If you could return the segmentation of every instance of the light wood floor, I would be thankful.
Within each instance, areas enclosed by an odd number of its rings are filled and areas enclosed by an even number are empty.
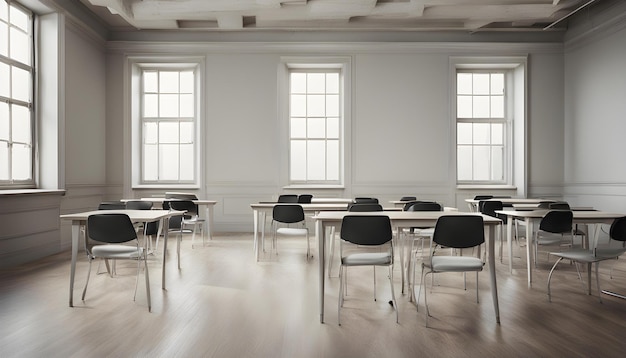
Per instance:
[[[318,256],[306,262],[304,242],[292,239],[279,241],[279,257],[267,254],[260,263],[254,261],[251,234],[219,234],[204,247],[191,248],[188,236],[182,244],[182,270],[176,269],[173,239],[170,247],[167,267],[169,282],[166,292],[160,288],[160,261],[154,257],[149,263],[153,311],[148,313],[142,275],[136,302],[132,301],[135,278],[135,264],[118,262],[118,277],[92,274],[85,303],[80,300],[88,263],[81,253],[77,272],[74,308],[68,307],[69,253],[59,254],[25,266],[0,272],[0,357],[371,357],[623,357],[626,351],[626,301],[604,295],[601,305],[595,292],[591,297],[584,293],[573,266],[564,263],[553,278],[553,303],[547,301],[546,282],[549,265],[544,254],[532,289],[527,289],[524,259],[514,258],[514,274],[507,273],[507,265],[498,263],[497,274],[501,316],[500,326],[495,321],[487,272],[480,273],[480,303],[475,303],[474,276],[468,274],[468,291],[463,290],[461,274],[439,275],[429,296],[431,312],[430,327],[426,328],[422,296],[419,311],[400,291],[399,267],[394,277],[401,323],[396,324],[393,309],[388,303],[390,292],[385,269],[378,269],[378,301],[373,301],[372,268],[350,269],[348,294],[342,313],[342,326],[337,325],[338,278],[332,277],[327,284],[325,324],[320,324],[318,310]],[[626,266],[621,258],[611,281],[608,276],[609,262],[601,268],[601,281],[604,289],[626,292]]]

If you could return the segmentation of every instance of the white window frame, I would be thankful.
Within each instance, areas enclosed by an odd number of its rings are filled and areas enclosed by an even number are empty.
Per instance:
[[[30,48],[30,65],[25,64],[14,59],[0,55],[0,63],[16,67],[29,72],[30,76],[29,100],[26,102],[15,99],[10,95],[8,97],[0,96],[0,102],[8,103],[9,118],[9,127],[8,140],[0,140],[0,142],[6,142],[8,149],[7,158],[1,158],[1,161],[6,162],[8,166],[9,175],[8,180],[0,180],[0,188],[6,189],[25,188],[35,188],[36,184],[36,179],[35,175],[37,166],[36,157],[37,144],[36,146],[35,97],[36,76],[35,41],[34,31],[35,21],[35,14],[28,9],[14,2],[7,3],[9,10],[9,28],[11,28],[10,19],[10,7],[14,7],[25,13],[28,17],[29,26],[28,33]],[[30,118],[30,143],[22,143],[14,141],[11,136],[12,132],[10,119],[13,105],[25,107],[28,109]],[[21,180],[15,179],[12,172],[12,151],[15,144],[30,146],[30,178]],[[6,39],[1,39],[10,50],[10,30]],[[9,80],[9,91],[11,91],[11,80]]]
[[[527,56],[490,56],[488,57],[450,57],[450,108],[452,127],[453,160],[451,162],[457,188],[462,189],[517,189],[517,195],[524,195],[527,191],[526,156],[527,90]],[[504,179],[500,181],[458,181],[457,165],[457,124],[459,120],[457,116],[457,75],[458,71],[469,72],[505,72],[505,120],[506,126],[504,135],[505,149],[505,156]],[[464,119],[460,121],[470,121],[473,119]]]
[[[284,178],[284,188],[343,188],[346,179],[345,168],[348,164],[346,158],[346,154],[349,141],[349,127],[351,112],[351,59],[347,57],[283,57],[281,61],[279,72],[279,107],[282,113],[281,125],[284,141],[281,162],[284,163],[281,177]],[[339,72],[340,85],[339,144],[339,155],[338,162],[339,178],[335,180],[291,180],[291,160],[290,101],[290,75],[291,71],[306,72]]]
[[[200,188],[202,175],[201,155],[203,144],[202,137],[203,129],[204,107],[202,99],[203,90],[204,58],[190,57],[161,58],[163,57],[129,57],[130,71],[131,111],[131,139],[132,153],[131,160],[132,188],[165,188],[196,189]],[[192,180],[158,180],[152,181],[144,180],[143,170],[144,166],[143,160],[144,156],[143,147],[144,142],[143,123],[143,74],[143,70],[174,70],[178,71],[193,70],[195,83],[195,106],[193,122],[194,126],[194,160],[194,175]]]

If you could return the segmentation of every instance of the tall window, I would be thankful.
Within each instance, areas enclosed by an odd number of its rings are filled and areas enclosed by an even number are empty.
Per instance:
[[[33,103],[34,73],[33,62],[33,28],[32,13],[14,3],[9,4],[4,1],[0,1],[0,186],[21,186],[34,184],[33,167],[34,120]]]
[[[341,143],[342,111],[341,74],[340,69],[335,68],[313,69],[294,69],[289,70],[289,131],[290,153],[289,164],[290,182],[307,184],[318,183],[331,184],[340,183],[341,177]]]
[[[196,119],[197,115],[196,100],[196,68],[142,68],[141,73],[141,105],[142,159],[141,182],[145,184],[156,183],[194,183],[196,178]]]
[[[507,179],[507,124],[505,71],[464,71],[458,70],[456,76],[457,152],[457,182],[462,183],[478,183],[501,184],[505,183]]]

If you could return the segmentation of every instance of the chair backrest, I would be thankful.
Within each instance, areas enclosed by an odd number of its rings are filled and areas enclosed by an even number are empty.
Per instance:
[[[298,203],[311,203],[313,195],[309,194],[302,194],[298,196]]]
[[[284,223],[295,223],[304,221],[305,219],[304,211],[301,205],[293,204],[282,204],[280,205],[275,205],[272,214],[273,220]]]
[[[126,209],[126,203],[119,201],[104,201],[104,202],[99,203],[98,210],[122,210]]]
[[[548,204],[548,208],[552,210],[571,210],[570,206],[567,202],[563,201],[559,201],[557,202],[553,202]]]
[[[626,242],[626,216],[614,220],[610,228],[609,232],[610,238],[619,241]]]
[[[279,195],[277,203],[297,203],[298,201],[298,195],[294,194],[281,194],[283,195]]]
[[[555,202],[553,201],[542,201],[538,203],[538,208],[547,209],[551,206],[549,205]]]
[[[383,207],[379,204],[367,203],[353,203],[348,206],[348,211],[353,212],[372,212],[383,211]]]
[[[474,200],[479,200],[492,199],[493,197],[493,195],[476,195],[474,198]]]
[[[476,215],[443,215],[437,221],[433,236],[433,242],[445,247],[463,249],[478,246],[484,243],[484,228],[483,217]]]
[[[110,214],[96,214],[88,216],[87,229],[88,237],[93,240],[105,243],[124,243],[136,239],[137,237],[135,229],[128,215],[119,213],[112,213]]]
[[[493,200],[486,200],[484,201],[480,201],[479,204],[479,208],[481,213],[494,217],[498,217],[498,215],[494,212],[497,210],[502,210],[503,208],[503,204],[501,201]]]
[[[441,211],[443,210],[442,206],[438,203],[434,202],[418,201],[407,207],[405,211]]]
[[[554,210],[548,212],[541,220],[539,228],[540,230],[552,233],[564,233],[571,232],[572,230],[573,215],[572,211],[560,210]]]
[[[188,200],[171,200],[173,201],[169,201],[169,206],[170,204],[171,209],[181,211],[187,211],[186,216],[197,215],[198,213],[198,205],[193,202],[194,201]]]
[[[192,193],[186,193],[170,192],[166,192],[165,194],[165,198],[168,199],[189,200],[196,200],[198,199],[196,195]]]
[[[400,201],[415,201],[418,199],[414,196],[405,196],[401,197]]]
[[[356,197],[353,202],[356,203],[372,203],[376,204],[380,202],[378,200],[377,198],[367,197]]]
[[[133,210],[149,210],[153,207],[153,203],[149,201],[133,200],[134,201],[130,201],[126,202],[126,209]]]
[[[366,245],[370,246],[377,245],[382,245],[392,240],[392,230],[390,220],[388,216],[378,215],[346,215],[342,220],[341,234],[340,235],[341,239],[357,245]]]

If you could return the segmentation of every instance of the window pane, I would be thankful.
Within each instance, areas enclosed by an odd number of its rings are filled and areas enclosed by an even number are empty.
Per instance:
[[[0,160],[0,180],[9,180],[9,158],[8,143],[6,142],[0,141],[0,158],[2,158],[2,160]]]
[[[179,115],[179,96],[176,94],[160,94],[159,97],[159,115],[161,118],[166,117],[173,117],[177,118]]]
[[[195,92],[194,89],[195,84],[194,83],[194,73],[191,71],[184,71],[180,73],[180,93],[192,94]]]
[[[489,118],[489,114],[490,109],[489,98],[488,96],[473,96],[473,118]]]
[[[180,145],[180,180],[190,181],[194,179],[194,164],[193,145],[190,144]]]
[[[486,146],[475,146],[473,156],[473,180],[479,180],[483,181],[490,180],[490,147]]]
[[[331,117],[338,117],[339,115],[339,96],[337,95],[327,95],[326,98],[326,111],[325,115]]]
[[[0,140],[8,140],[9,138],[9,107],[8,103],[4,102],[0,102]],[[0,156],[0,158],[5,158],[1,156]]]
[[[458,146],[457,155],[457,175],[458,179],[463,181],[468,180],[472,180],[472,146]]]
[[[502,96],[491,96],[491,118],[504,118],[504,97]]]
[[[154,181],[158,180],[158,154],[157,150],[158,146],[156,145],[144,145],[144,157],[143,161],[144,169],[143,167],[144,173],[144,179],[150,181]]]
[[[0,96],[9,97],[10,93],[10,77],[9,75],[10,67],[9,65],[4,63],[0,63]]]
[[[159,77],[160,93],[179,93],[179,72],[175,71],[160,71],[159,73]]]
[[[307,180],[325,180],[325,156],[325,141],[307,141]]]
[[[306,180],[306,141],[302,140],[291,140],[290,165],[290,174],[291,180]]]
[[[339,180],[339,154],[340,156],[339,147],[339,140],[327,140],[326,169],[326,180]]]
[[[325,119],[321,118],[309,118],[307,122],[307,138],[325,138]]]
[[[488,74],[475,73],[473,76],[473,85],[472,87],[474,95],[486,95],[490,94],[490,75]]]
[[[12,117],[12,141],[17,142],[31,144],[31,124],[30,113],[29,109],[23,106],[13,104],[11,107]]]
[[[327,121],[327,125],[326,134],[327,138],[335,139],[339,139],[339,118],[334,117],[336,118],[328,118]]]
[[[165,143],[173,144],[179,142],[179,126],[177,122],[163,122],[159,124],[159,143]]]
[[[473,123],[473,144],[490,144],[490,123]]]
[[[291,138],[306,138],[306,119],[304,118],[292,118],[291,121],[290,132],[291,130]]]
[[[179,146],[176,144],[166,144],[159,146],[159,180],[165,180],[174,181],[179,179]]]
[[[10,6],[10,23],[24,31],[28,31],[29,16],[24,12],[18,8],[13,6]]]
[[[143,96],[144,100],[144,104],[143,102],[144,110],[144,117],[149,118],[156,118],[159,116],[158,113],[158,95],[156,94],[147,94]]]
[[[304,95],[291,95],[290,108],[290,116],[295,117],[302,117],[306,116],[306,96]]]
[[[193,117],[195,112],[194,107],[194,95],[192,94],[184,94],[180,95],[180,117]]]
[[[290,78],[290,88],[291,86],[290,92],[293,93],[297,93],[302,94],[306,93],[306,74],[304,73],[291,73]]]
[[[500,145],[504,144],[504,125],[501,123],[493,123],[491,126],[491,143],[492,145],[496,144],[500,144]]]
[[[180,143],[183,143],[190,144],[194,142],[194,124],[191,122],[181,122],[180,125]]]
[[[25,64],[30,65],[31,61],[30,56],[30,43],[29,36],[25,33],[14,28],[10,28],[10,57],[20,62]]]
[[[155,71],[144,71],[143,75],[144,83],[143,82],[144,89],[143,87],[144,92],[155,93],[159,92],[158,91],[158,79],[157,72]]]
[[[153,122],[146,122],[148,123],[144,123],[144,143],[149,144],[157,144],[157,124]]]
[[[8,21],[8,5],[5,1],[1,1],[0,4],[0,20]]]
[[[473,136],[472,131],[472,124],[470,123],[458,123],[457,126],[457,143],[460,144],[472,144],[472,140]]]
[[[338,94],[339,92],[339,73],[327,73],[326,76],[326,93]]]
[[[0,55],[2,55],[8,57],[9,54],[8,49],[8,35],[9,31],[8,29],[8,25],[5,23],[0,22]],[[0,1],[0,5],[5,3]]]
[[[316,94],[320,94],[325,93],[325,79],[326,77],[324,73],[309,73],[307,80],[307,91],[310,95],[312,93]]]
[[[470,73],[457,73],[457,94],[462,95],[471,95],[472,93],[472,74]]]
[[[307,98],[307,116],[318,117],[325,116],[325,95],[308,95]]]
[[[494,95],[504,95],[504,74],[502,73],[495,73],[491,75],[491,94]]]
[[[22,69],[12,66],[12,98],[26,102],[30,102],[30,73]]]
[[[13,143],[12,152],[12,176],[14,180],[27,180],[31,179],[31,165],[32,158],[31,151],[31,147],[27,145]]]
[[[472,97],[470,96],[458,96],[457,99],[457,117],[460,118],[472,118]]]
[[[492,156],[491,165],[492,163],[491,172],[491,179],[494,180],[499,180],[499,181],[504,179],[504,166],[503,168],[504,148],[501,146],[493,146],[492,149]]]

